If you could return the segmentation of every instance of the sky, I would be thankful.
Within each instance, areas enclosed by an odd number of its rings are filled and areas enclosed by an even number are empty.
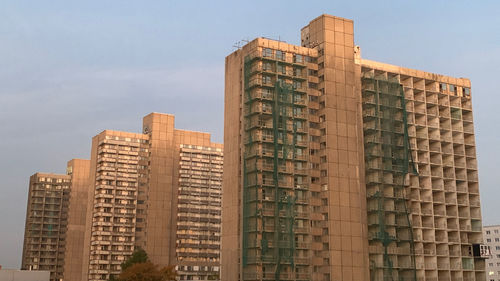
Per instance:
[[[300,44],[300,29],[316,17],[324,13],[355,20],[355,44],[360,45],[364,58],[426,71],[471,79],[483,218],[485,224],[500,224],[500,192],[496,173],[500,164],[500,113],[500,97],[497,84],[500,73],[500,1],[382,1],[254,1],[131,1],[127,0],[47,1],[0,0],[0,179],[0,264],[5,268],[20,268],[29,176],[37,172],[65,173],[66,162],[73,158],[89,158],[92,137],[105,129],[141,132],[142,117],[151,112],[170,113],[176,115],[176,128],[211,132],[214,141],[222,142],[223,135],[224,58],[233,51],[237,42],[258,37],[278,38],[292,44]]]

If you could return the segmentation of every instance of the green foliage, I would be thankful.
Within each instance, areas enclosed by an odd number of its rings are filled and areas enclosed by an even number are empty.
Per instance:
[[[125,261],[121,265],[122,271],[119,276],[111,275],[109,280],[112,281],[174,281],[177,275],[174,266],[167,266],[160,269],[159,270],[158,266],[150,262],[147,254],[144,250],[140,248],[136,248],[131,256]]]
[[[131,266],[137,263],[144,263],[149,261],[149,259],[147,253],[142,248],[138,247],[134,250],[134,251],[132,255],[125,261],[121,264],[122,272],[124,271]]]
[[[173,266],[169,266],[159,269],[158,266],[148,261],[147,262],[137,263],[131,265],[126,269],[122,272],[118,278],[119,281],[174,281],[177,275],[175,271]]]

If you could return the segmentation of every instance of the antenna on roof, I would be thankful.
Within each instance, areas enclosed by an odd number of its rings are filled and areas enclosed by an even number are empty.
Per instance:
[[[250,41],[246,39],[242,39],[242,40],[236,42],[232,47],[236,49],[240,49],[246,44],[250,42]]]
[[[277,39],[269,37],[263,37],[261,38],[272,40],[274,41],[286,43],[286,42],[285,40],[281,40],[280,36],[279,35]]]

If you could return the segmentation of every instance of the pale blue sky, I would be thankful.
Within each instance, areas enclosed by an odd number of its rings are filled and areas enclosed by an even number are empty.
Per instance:
[[[498,84],[500,73],[500,2],[496,1],[197,1],[95,1],[4,1],[0,2],[0,167],[0,264],[7,268],[20,267],[28,182],[29,176],[37,171],[64,173],[66,161],[72,158],[88,158],[91,137],[105,129],[140,131],[143,116],[154,111],[176,114],[178,128],[212,132],[215,141],[223,141],[223,103],[224,57],[232,51],[235,41],[262,36],[281,39],[298,45],[301,28],[323,12],[355,20],[355,42],[362,47],[362,54],[365,58],[452,76],[467,77],[472,80],[473,105],[478,149],[481,196],[484,222],[490,224],[500,224],[500,194],[495,173],[500,165],[500,125]]]

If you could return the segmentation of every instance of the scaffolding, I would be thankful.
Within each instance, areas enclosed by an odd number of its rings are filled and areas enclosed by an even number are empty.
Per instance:
[[[262,72],[262,68],[255,66],[267,63],[274,70],[280,66],[283,68],[286,63],[277,60],[273,57],[249,56],[245,58],[244,68],[245,124],[244,142],[245,148],[243,163],[243,217],[242,266],[248,269],[243,271],[243,280],[303,280],[296,275],[296,247],[297,237],[295,232],[297,225],[297,204],[298,192],[306,186],[297,185],[296,172],[296,161],[306,161],[302,154],[305,144],[298,142],[300,136],[298,125],[299,119],[304,118],[301,114],[301,97],[305,93],[298,93],[293,83],[268,69],[269,77],[273,77],[272,81],[265,81],[261,75],[253,75]]]
[[[396,78],[389,78],[382,74],[366,73],[362,76],[363,122],[366,173],[367,203],[368,214],[370,271],[371,281],[399,281],[416,280],[415,248],[409,210],[407,205],[408,201],[407,192],[407,179],[409,172],[417,173],[413,162],[409,144],[407,114],[403,87]]]

